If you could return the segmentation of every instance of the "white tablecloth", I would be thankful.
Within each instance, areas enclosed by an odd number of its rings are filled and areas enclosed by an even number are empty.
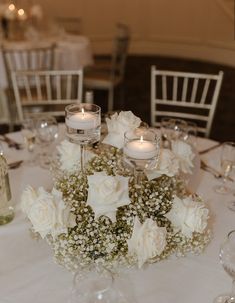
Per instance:
[[[227,209],[226,202],[235,197],[231,195],[224,196],[215,193],[212,187],[220,182],[207,172],[200,171],[200,180],[197,192],[206,200],[211,212],[210,224],[213,231],[213,238],[203,254],[198,256],[192,255],[178,259],[171,259],[150,265],[145,269],[135,271],[131,270],[128,275],[127,285],[131,299],[131,303],[154,303],[158,302],[163,303],[189,303],[209,303],[219,294],[231,290],[231,280],[224,270],[219,262],[219,246],[229,231],[235,228],[235,213]],[[68,297],[72,282],[72,274],[54,263],[51,250],[44,240],[36,241],[31,238],[28,230],[29,224],[19,209],[19,201],[21,192],[28,183],[37,187],[41,185],[49,189],[52,185],[49,172],[38,167],[32,168],[23,166],[10,172],[10,179],[13,195],[13,199],[16,205],[16,214],[14,220],[6,226],[0,226],[0,303],[40,303],[44,302],[53,303],[68,303]],[[5,151],[10,160],[19,159],[25,155],[24,151],[17,152],[9,149]],[[219,148],[203,156],[217,165],[219,155]],[[214,144],[215,142],[199,139],[199,150]]]
[[[55,69],[62,70],[76,70],[93,64],[93,59],[90,41],[87,37],[83,36],[73,35],[63,35],[65,36],[45,37],[40,38],[34,41],[16,42],[6,42],[12,48],[23,49],[31,47],[40,47],[47,46],[52,44],[56,44],[55,55]],[[5,68],[3,60],[2,52],[0,50],[0,89],[3,89],[7,87],[7,82]]]

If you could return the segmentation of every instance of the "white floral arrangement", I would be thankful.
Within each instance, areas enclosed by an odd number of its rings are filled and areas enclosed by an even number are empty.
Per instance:
[[[186,173],[192,173],[194,153],[190,145],[185,142],[179,141],[172,142],[172,150],[162,148],[156,169],[145,172],[146,178],[139,184],[135,183],[132,173],[123,163],[122,149],[124,132],[139,126],[142,121],[131,112],[121,112],[107,119],[108,134],[103,141],[108,148],[104,148],[102,143],[89,155],[86,165],[87,176],[81,175],[78,170],[79,156],[79,147],[64,140],[58,147],[60,173],[55,176],[54,188],[50,194],[42,188],[34,189],[28,185],[21,197],[21,208],[31,222],[33,233],[48,241],[53,249],[56,262],[73,271],[80,267],[84,267],[91,264],[100,263],[111,268],[121,265],[141,267],[145,264],[160,261],[172,255],[183,256],[190,252],[195,253],[201,253],[210,239],[210,231],[208,227],[209,212],[203,201],[195,194],[189,194],[185,186],[184,180],[180,177],[181,172]]]

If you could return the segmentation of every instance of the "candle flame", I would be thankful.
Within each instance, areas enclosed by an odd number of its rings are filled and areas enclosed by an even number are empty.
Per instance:
[[[21,16],[23,16],[25,13],[23,9],[19,9],[18,11],[18,15]]]
[[[82,115],[83,119],[85,114],[84,108],[81,109]]]
[[[143,143],[144,139],[143,141],[143,136],[141,136],[140,139],[140,143]]]
[[[15,9],[15,5],[14,4],[10,4],[8,7],[8,8],[10,11],[14,11]]]

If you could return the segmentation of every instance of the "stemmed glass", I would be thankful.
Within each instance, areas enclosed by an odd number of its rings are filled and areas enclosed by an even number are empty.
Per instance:
[[[196,148],[197,146],[197,139],[198,127],[196,123],[191,121],[187,121],[186,131],[185,132],[183,138],[185,141],[189,143]]]
[[[21,133],[23,137],[25,146],[26,146],[28,153],[28,159],[26,162],[27,164],[32,165],[35,163],[34,155],[36,140],[36,136],[35,121],[31,118],[27,118],[21,122]]]
[[[65,111],[66,118],[65,120],[67,128],[67,136],[69,140],[73,143],[80,145],[80,161],[81,173],[84,174],[84,161],[85,147],[86,145],[95,143],[100,140],[101,126],[101,108],[94,104],[82,103],[77,104],[73,104],[66,106]]]
[[[41,116],[37,119],[36,124],[36,126],[37,136],[39,140],[40,146],[41,144],[40,162],[40,166],[44,168],[48,169],[51,163],[51,148],[52,144],[58,137],[58,124],[55,118],[51,116]]]
[[[134,130],[128,131],[124,134],[124,148],[123,146],[124,163],[129,164],[134,170],[134,176],[136,184],[139,184],[141,181],[143,172],[145,169],[150,170],[155,168],[159,157],[160,147],[160,137],[154,130],[143,127],[140,127]]]
[[[232,290],[230,294],[219,295],[214,301],[214,303],[234,303],[235,301],[235,230],[229,232],[223,244],[221,245],[220,252],[219,256],[221,264],[222,264],[224,269],[227,273],[233,280],[233,285]]]
[[[227,194],[231,192],[231,188],[227,187],[226,183],[231,172],[233,168],[233,166],[235,162],[235,142],[224,142],[222,145],[221,155],[220,160],[221,171],[223,178],[223,183],[220,185],[215,186],[215,191],[218,193],[223,194]]]
[[[175,119],[167,117],[163,117],[161,121],[161,130],[163,141],[164,147],[169,147],[171,146],[171,142],[172,140],[183,139],[187,134],[187,123],[185,120],[179,119]]]
[[[98,268],[81,269],[76,272],[73,279],[73,285],[71,294],[69,299],[69,303],[78,303],[76,302],[83,303],[128,303],[127,299],[124,293],[115,284],[114,278],[114,274],[110,271],[99,265]]]

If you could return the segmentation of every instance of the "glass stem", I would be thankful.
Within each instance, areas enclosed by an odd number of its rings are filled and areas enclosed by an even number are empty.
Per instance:
[[[135,165],[134,170],[134,172],[135,184],[139,184],[138,185],[142,182],[142,170],[137,168]]]
[[[230,297],[227,301],[227,303],[235,303],[235,278],[232,282],[232,289]]]
[[[85,151],[85,147],[82,143],[80,146],[80,162],[81,174],[84,174],[84,161]]]

